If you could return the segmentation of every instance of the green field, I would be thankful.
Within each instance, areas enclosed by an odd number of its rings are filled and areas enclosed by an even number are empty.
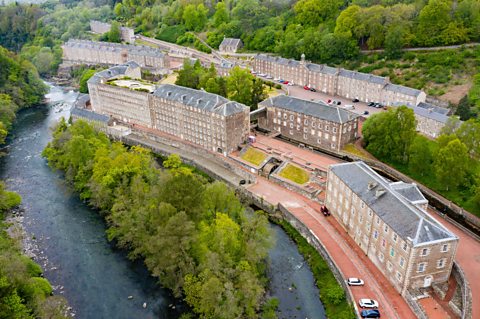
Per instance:
[[[259,166],[267,157],[267,155],[263,152],[252,147],[249,147],[246,152],[242,155],[241,156],[242,159],[256,166]]]
[[[308,173],[304,170],[300,168],[297,166],[291,164],[287,164],[281,171],[278,175],[282,177],[290,180],[298,184],[303,184],[309,181],[310,177]]]

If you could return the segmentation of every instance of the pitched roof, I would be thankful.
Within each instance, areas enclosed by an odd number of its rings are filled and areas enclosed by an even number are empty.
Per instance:
[[[130,54],[145,55],[157,57],[164,57],[165,55],[162,51],[156,48],[145,46],[141,46],[126,44],[107,42],[93,41],[87,40],[71,39],[64,44],[65,47],[78,48],[84,48],[93,50],[117,52],[126,51]]]
[[[237,113],[248,111],[249,107],[237,102],[229,100],[221,96],[203,91],[169,84],[162,84],[153,93],[153,95],[169,100],[176,101],[188,106],[194,107],[205,111],[218,114],[224,116],[228,116]]]
[[[437,113],[446,115],[450,115],[449,114],[451,110],[446,108],[440,107],[433,104],[424,102],[420,102],[417,106],[421,108],[428,109],[430,109]]]
[[[99,122],[108,123],[110,117],[106,115],[100,114],[92,111],[85,108],[86,104],[90,99],[90,96],[87,94],[79,94],[77,97],[76,101],[74,103],[70,113],[71,115],[75,115],[86,119]]]
[[[241,40],[236,38],[224,38],[220,45],[221,46],[232,46],[236,48],[238,48],[238,46],[242,44]]]
[[[384,89],[388,91],[393,91],[391,92],[400,93],[409,96],[415,96],[415,97],[419,96],[422,92],[423,91],[412,88],[394,84],[390,83],[386,85]]]
[[[327,120],[331,122],[344,123],[352,120],[358,117],[358,115],[338,107],[328,105],[320,101],[318,102],[314,102],[293,97],[284,95],[278,95],[261,102],[260,105],[265,106],[272,106],[315,117],[321,119]]]
[[[385,77],[381,77],[376,75],[370,74],[354,71],[344,69],[340,69],[339,76],[340,77],[345,77],[357,80],[381,85],[385,85],[389,82],[388,81]]]
[[[134,61],[130,61],[126,63],[121,65],[114,66],[106,70],[97,73],[88,80],[87,83],[96,83],[103,79],[107,80],[118,76],[126,74],[127,70],[130,68],[137,68],[141,67]]]
[[[443,113],[441,113],[437,112],[434,108],[429,109],[417,106],[409,106],[411,105],[407,106],[412,109],[414,111],[415,115],[419,116],[439,122],[444,123],[448,122],[449,116]]]
[[[413,204],[409,198],[415,199],[418,195],[411,191],[410,187],[399,184],[391,183],[372,170],[369,166],[362,162],[354,162],[331,165],[330,170],[336,175],[363,201],[397,234],[404,240],[411,239],[414,245],[440,240],[458,239],[457,237],[426,212]],[[413,185],[411,187],[417,187]]]

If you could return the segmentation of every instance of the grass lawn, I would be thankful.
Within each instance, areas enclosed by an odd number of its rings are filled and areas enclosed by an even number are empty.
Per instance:
[[[177,73],[173,73],[171,74],[170,74],[165,78],[161,80],[161,83],[164,84],[175,84],[175,82],[177,78],[178,74]]]
[[[344,151],[353,155],[357,156],[361,158],[372,158],[369,154],[362,149],[359,149],[355,146],[356,145],[351,143],[344,146],[343,151]]]
[[[263,152],[252,147],[249,147],[245,153],[241,156],[242,159],[257,166],[261,164],[267,157],[267,155]]]
[[[279,175],[284,178],[288,179],[298,184],[303,184],[309,181],[309,173],[304,170],[296,166],[291,164],[287,164],[285,168],[283,168]]]

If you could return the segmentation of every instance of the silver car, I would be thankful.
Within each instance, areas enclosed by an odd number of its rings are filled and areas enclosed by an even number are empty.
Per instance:
[[[351,277],[353,278],[348,278],[347,280],[347,284],[350,286],[362,286],[364,285],[364,281],[358,278],[355,278]]]
[[[368,299],[360,299],[359,302],[359,306],[362,308],[378,308],[378,302],[376,300]]]

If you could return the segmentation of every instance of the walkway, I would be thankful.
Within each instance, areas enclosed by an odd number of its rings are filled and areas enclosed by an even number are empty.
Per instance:
[[[464,47],[474,47],[480,45],[480,43],[468,43],[464,44],[447,46],[427,47],[407,48],[402,49],[402,51],[437,51],[450,49],[454,49]],[[377,49],[375,50],[361,50],[362,53],[376,53],[383,52],[386,50],[382,49]]]
[[[475,238],[471,236],[457,226],[452,223],[451,222],[439,217],[437,212],[429,207],[429,212],[436,217],[436,219],[456,235],[460,238],[455,260],[462,269],[469,283],[472,294],[472,319],[480,318],[480,299],[480,242]]]
[[[350,277],[360,277],[366,282],[364,287],[352,287],[351,289],[354,300],[358,302],[360,298],[371,298],[377,300],[380,305],[379,309],[383,317],[392,319],[396,318],[400,319],[417,318],[406,302],[383,275],[378,271],[375,265],[366,257],[341,228],[334,218],[326,218],[319,213],[319,204],[304,198],[299,195],[270,182],[263,178],[259,177],[256,184],[247,187],[249,191],[262,198],[274,205],[281,203],[287,208],[317,236],[339,268],[345,278]]]

